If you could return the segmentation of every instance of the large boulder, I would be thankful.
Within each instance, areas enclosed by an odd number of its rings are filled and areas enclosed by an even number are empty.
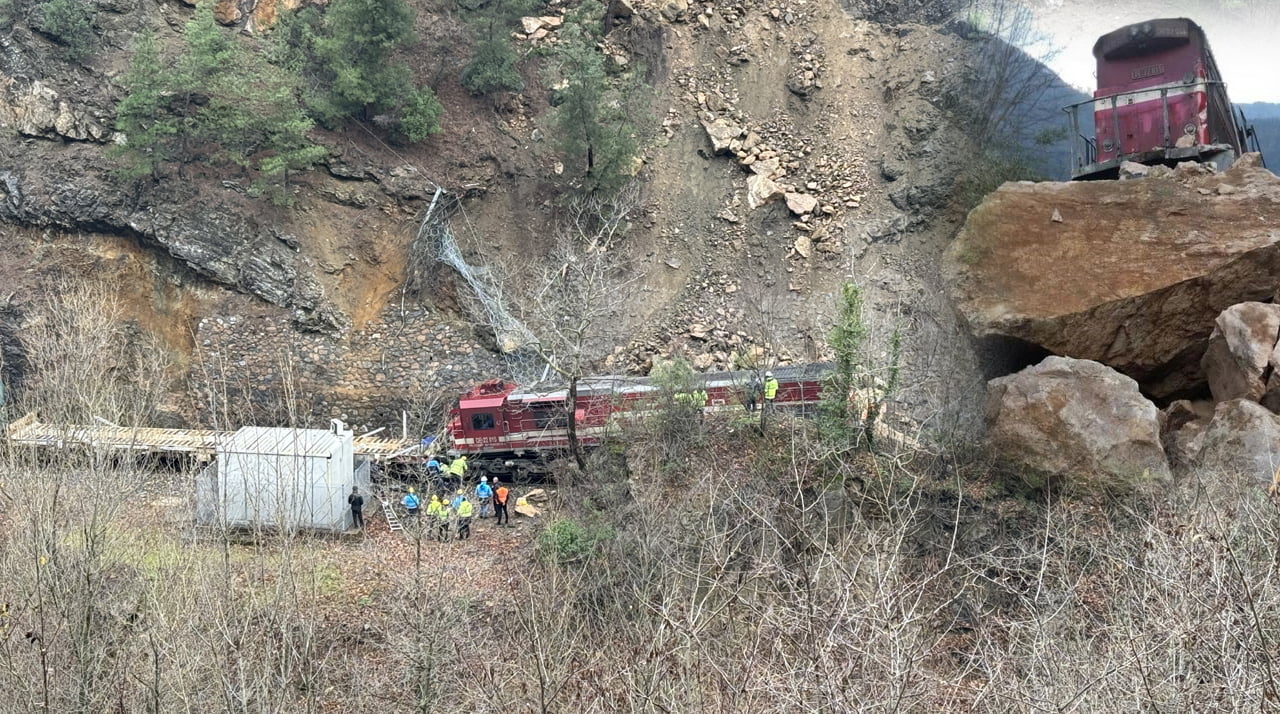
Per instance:
[[[1198,459],[1198,467],[1202,473],[1222,476],[1237,475],[1260,485],[1270,484],[1280,466],[1280,417],[1255,402],[1241,399],[1217,403],[1212,421],[1205,432]]]
[[[1170,470],[1160,440],[1159,411],[1141,394],[1135,381],[1097,362],[1050,356],[1039,364],[1012,375],[990,381],[987,405],[990,444],[1002,458],[1038,473],[1065,477],[1068,483],[1129,488],[1145,480],[1168,479]]]
[[[1223,175],[1184,171],[1137,180],[1060,183],[1007,182],[970,213],[964,227],[945,255],[944,270],[955,304],[977,338],[1010,338],[1042,347],[1050,353],[1103,362],[1137,379],[1148,393],[1162,398],[1204,383],[1199,361],[1218,315],[1232,304],[1270,299],[1280,282],[1280,179],[1245,157]]]
[[[1241,398],[1260,401],[1267,389],[1265,378],[1280,335],[1280,305],[1255,302],[1246,302],[1229,307],[1218,316],[1204,355],[1200,362],[1215,401],[1226,401]]]
[[[1161,438],[1170,464],[1178,466],[1190,466],[1195,464],[1202,448],[1204,435],[1214,415],[1214,403],[1205,401],[1176,400],[1163,411],[1161,422]]]

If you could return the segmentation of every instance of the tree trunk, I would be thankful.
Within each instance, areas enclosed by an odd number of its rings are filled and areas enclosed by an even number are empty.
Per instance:
[[[568,416],[568,426],[567,430],[569,446],[578,467],[584,474],[587,467],[584,453],[578,438],[577,430],[576,411],[578,377],[574,375],[569,381],[567,402]]]

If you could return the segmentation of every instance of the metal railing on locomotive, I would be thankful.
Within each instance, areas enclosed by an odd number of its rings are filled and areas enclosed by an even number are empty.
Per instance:
[[[1072,178],[1095,175],[1118,167],[1121,162],[1129,160],[1145,163],[1164,160],[1191,159],[1210,160],[1214,157],[1230,152],[1238,153],[1252,148],[1257,149],[1258,141],[1255,136],[1250,148],[1247,137],[1253,136],[1252,128],[1242,122],[1243,112],[1238,117],[1226,98],[1225,82],[1209,80],[1200,80],[1187,85],[1142,88],[1124,91],[1075,103],[1062,108],[1069,116],[1072,141],[1072,149],[1069,170]],[[1212,133],[1228,132],[1232,135],[1228,142],[1177,148],[1176,140],[1186,132],[1171,126],[1169,111],[1169,92],[1174,89],[1184,92],[1189,88],[1202,88],[1209,98],[1208,114],[1212,117],[1230,117],[1230,127],[1211,127]],[[1126,154],[1121,151],[1119,109],[1126,105],[1121,103],[1122,98],[1156,92],[1160,94],[1163,145],[1144,151]],[[1117,156],[1102,162],[1097,161],[1098,150],[1096,137],[1082,133],[1079,109],[1085,106],[1090,106],[1090,125],[1094,126],[1093,115],[1101,109],[1110,109],[1112,136],[1117,138]]]
[[[494,330],[495,341],[513,379],[519,383],[537,382],[546,377],[546,366],[532,347],[536,340],[532,333],[508,308],[504,294],[493,271],[483,266],[473,266],[466,261],[455,237],[450,218],[451,209],[456,206],[457,198],[437,186],[436,192],[421,221],[411,250],[416,253],[429,249],[437,260],[453,268],[470,289],[473,304],[483,321]]]

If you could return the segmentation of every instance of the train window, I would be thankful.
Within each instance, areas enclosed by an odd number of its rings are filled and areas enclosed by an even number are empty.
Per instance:
[[[564,405],[557,402],[532,405],[531,410],[533,416],[535,428],[562,428],[567,426],[568,420]]]
[[[471,415],[471,426],[473,430],[490,430],[495,428],[495,422],[493,413],[479,413]]]

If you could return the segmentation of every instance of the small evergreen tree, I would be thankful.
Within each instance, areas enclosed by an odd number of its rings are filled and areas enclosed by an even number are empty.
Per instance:
[[[305,77],[314,88],[305,97],[306,106],[320,122],[332,127],[349,117],[367,121],[387,116],[400,136],[416,143],[439,131],[439,118],[443,110],[430,87],[416,87],[408,67],[393,60],[395,52],[413,42],[413,13],[403,0],[333,0],[323,15],[308,7],[285,17],[278,27],[273,62]]]
[[[464,69],[461,80],[464,87],[473,95],[486,95],[504,91],[516,92],[524,88],[524,82],[516,67],[516,55],[509,41],[502,39],[483,39],[478,42],[470,61]]]
[[[66,48],[69,56],[76,61],[82,60],[90,54],[96,40],[93,27],[95,4],[86,0],[48,0],[39,6],[39,20],[37,27],[41,32],[51,37]]]
[[[603,55],[597,46],[599,38],[599,18],[603,16],[603,7],[595,0],[586,0],[566,21],[561,31],[555,55],[560,76],[566,85],[560,95],[553,119],[556,142],[570,164],[579,168],[588,190],[610,192],[624,184],[629,177],[630,167],[639,148],[633,118],[640,112],[635,100],[641,96],[641,89],[633,77],[620,79],[621,86],[615,86],[606,73]]]
[[[184,164],[203,158],[246,169],[255,167],[267,176],[280,176],[287,188],[290,171],[308,168],[326,154],[324,149],[311,143],[306,135],[314,125],[300,108],[295,77],[248,50],[215,22],[211,3],[203,1],[185,29],[184,52],[170,70],[164,64],[154,37],[146,34],[139,41],[122,82],[127,92],[117,108],[117,124],[127,140],[116,152],[125,159],[122,173],[128,178],[151,174],[155,179],[162,163],[177,161],[180,175]]]
[[[830,344],[835,354],[834,366],[824,383],[819,406],[819,430],[825,442],[836,451],[842,451],[860,439],[860,415],[856,414],[850,400],[858,385],[864,354],[864,343],[867,333],[862,314],[863,308],[861,292],[855,283],[846,283],[842,286],[837,321],[830,334]]]
[[[117,127],[126,137],[125,143],[114,146],[111,153],[124,161],[121,170],[122,177],[128,179],[149,175],[155,180],[161,166],[175,157],[178,128],[177,118],[170,110],[167,94],[168,76],[162,63],[156,38],[152,32],[146,32],[138,37],[127,71],[121,79],[127,93],[116,107]]]
[[[543,4],[543,0],[460,0],[459,7],[473,28],[476,42],[471,59],[463,71],[461,79],[463,86],[474,95],[483,95],[506,91],[514,92],[523,89],[524,82],[517,69],[517,57],[507,33],[520,17],[536,13]]]

